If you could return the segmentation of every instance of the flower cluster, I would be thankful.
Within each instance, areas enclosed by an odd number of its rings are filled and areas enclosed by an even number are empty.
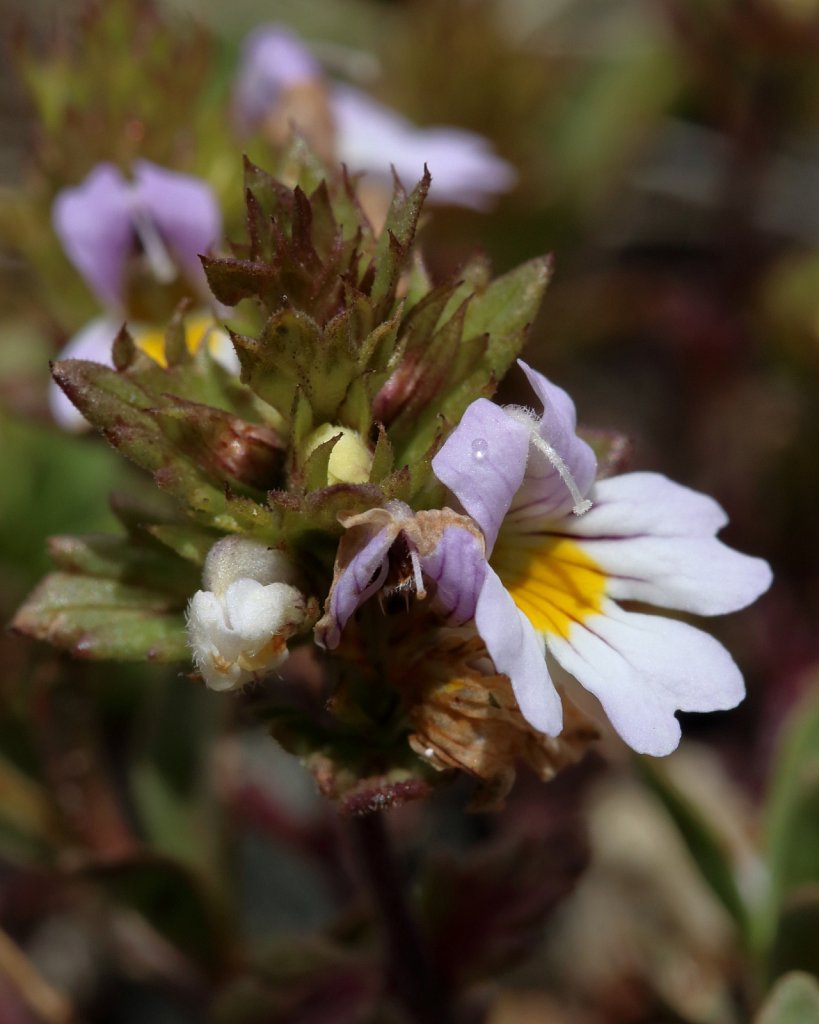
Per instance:
[[[675,712],[732,708],[744,695],[741,674],[725,649],[676,613],[721,614],[746,606],[767,588],[771,575],[765,562],[733,551],[716,538],[726,516],[713,500],[649,472],[600,476],[597,451],[577,432],[574,404],[564,391],[521,362],[540,409],[498,406],[488,396],[518,355],[549,275],[549,261],[538,259],[495,281],[478,258],[456,279],[433,285],[413,244],[429,181],[426,176],[410,195],[397,185],[383,232],[372,229],[345,174],[334,178],[299,144],[291,157],[299,182],[292,188],[246,165],[248,243],[229,256],[207,255],[220,227],[202,187],[141,163],[131,183],[106,167],[59,201],[55,215],[68,253],[105,304],[124,312],[128,262],[135,259],[163,285],[182,277],[201,295],[193,252],[204,253],[211,317],[231,309],[233,363],[207,345],[191,344],[178,315],[156,351],[139,332],[118,335],[110,360],[70,358],[55,366],[55,380],[84,417],[141,467],[172,500],[162,515],[123,511],[129,536],[100,550],[98,541],[54,545],[59,571],[45,581],[17,616],[16,628],[91,655],[175,659],[191,654],[200,677],[214,690],[233,690],[255,683],[275,689],[289,650],[298,645],[323,673],[323,684],[272,726],[285,744],[317,760],[326,789],[360,807],[350,792],[394,792],[412,777],[426,785],[442,769],[460,768],[481,780],[483,806],[501,801],[521,761],[545,779],[582,753],[606,719],[633,749],[658,756],[674,749],[681,735]],[[300,79],[313,65],[292,55],[278,64]],[[244,102],[258,99],[258,82],[245,83]]]

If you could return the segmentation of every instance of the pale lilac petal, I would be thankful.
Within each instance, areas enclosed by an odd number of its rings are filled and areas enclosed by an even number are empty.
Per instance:
[[[329,608],[324,617],[324,622],[316,637],[318,643],[328,649],[333,649],[338,645],[343,628],[358,608],[383,585],[388,569],[388,552],[396,536],[395,531],[385,528],[377,532],[352,558],[336,579],[330,598]]]
[[[607,575],[606,594],[619,600],[633,600],[702,615],[719,615],[745,608],[769,588],[772,578],[770,567],[764,560],[738,553],[715,538],[634,537],[610,540],[583,540],[579,545]]]
[[[459,500],[466,511],[479,525],[485,535],[487,552],[491,552],[500,526],[525,473],[529,451],[529,429],[492,403],[482,397],[468,407],[460,422],[432,461],[433,473]]]
[[[556,636],[548,637],[548,648],[561,666],[597,697],[615,729],[630,747],[640,753],[661,756],[672,752],[680,742],[680,727],[675,715],[676,710],[704,712],[734,708],[744,697],[744,684],[738,668],[726,650],[711,636],[685,623],[664,617],[627,612],[607,600],[602,613],[574,626],[568,639]]]
[[[57,357],[58,361],[65,359],[80,359],[112,366],[112,345],[122,325],[121,321],[108,317],[101,317],[92,321],[72,337]],[[65,430],[78,431],[88,429],[89,425],[87,421],[69,399],[56,382],[52,380],[49,386],[49,404],[51,413],[56,423]]]
[[[355,172],[369,172],[390,182],[393,167],[406,185],[411,186],[421,178],[426,164],[432,176],[430,201],[483,209],[493,196],[512,187],[517,178],[514,168],[495,154],[489,142],[477,133],[450,127],[416,128],[407,119],[353,87],[337,84],[331,89],[331,109],[336,129],[338,159]]]
[[[103,305],[117,307],[121,304],[126,261],[134,243],[134,234],[131,216],[133,188],[113,164],[104,163],[96,166],[79,186],[62,190],[56,197],[52,212],[54,228],[68,257]]]
[[[576,413],[574,404],[567,393],[522,361],[517,360],[543,407],[543,412],[537,429],[539,434],[559,455],[583,497],[587,496],[594,482],[597,468],[596,458],[591,447],[576,434]],[[510,507],[508,522],[524,526],[534,521],[568,515],[575,504],[575,500],[559,472],[543,453],[533,448],[524,480]]]
[[[766,561],[735,552],[713,536],[727,520],[722,508],[711,498],[652,473],[635,473],[606,479],[595,488],[595,506],[581,519],[566,520],[559,529],[577,537],[580,547],[608,576],[606,593],[619,600],[634,600],[703,615],[715,615],[739,610],[754,601],[769,587],[773,575]]]
[[[436,583],[436,603],[448,617],[451,624],[460,625],[473,618],[488,568],[481,543],[470,531],[459,527],[451,526],[444,530],[437,546],[431,554],[420,558],[423,577]]]
[[[475,625],[484,642],[498,672],[508,676],[522,715],[537,730],[551,736],[558,735],[562,728],[562,708],[560,699],[547,670],[544,641],[517,607],[496,573],[488,567],[484,585],[479,598],[475,615]]]
[[[222,228],[221,213],[212,189],[204,180],[168,170],[143,160],[135,162],[134,204],[139,204],[154,221],[165,243],[188,279],[206,289],[204,273],[198,256],[208,252],[220,237]]]
[[[661,474],[646,472],[634,472],[603,479],[596,483],[593,494],[594,507],[585,515],[573,519],[567,524],[566,531],[577,537],[622,537],[643,535],[677,537],[713,537],[728,521],[727,515],[713,498],[670,480]]]
[[[321,67],[297,36],[281,26],[267,25],[258,28],[249,35],[243,45],[235,88],[234,109],[239,128],[243,131],[249,130],[268,115],[280,100],[283,91],[293,86],[321,79]]]

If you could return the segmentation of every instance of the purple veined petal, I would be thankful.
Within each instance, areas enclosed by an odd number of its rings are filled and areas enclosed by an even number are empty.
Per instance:
[[[69,259],[83,277],[102,305],[116,308],[122,305],[125,265],[134,241],[131,213],[133,197],[133,187],[113,164],[104,163],[96,166],[80,185],[62,190],[55,199],[52,214],[54,228]]]
[[[488,140],[473,132],[449,127],[417,128],[402,115],[379,103],[363,92],[350,86],[335,84],[331,89],[330,104],[337,135],[337,155],[351,170],[369,172],[391,182],[393,166],[406,185],[413,185],[422,175],[426,163],[432,175],[430,201],[483,209],[493,196],[512,187],[518,179],[514,168],[495,154]]]
[[[282,26],[272,24],[258,27],[246,39],[242,48],[234,95],[234,113],[239,130],[245,132],[267,116],[280,100],[284,90],[297,85],[321,80],[322,76],[320,65],[297,36]]]
[[[545,659],[545,645],[528,620],[518,609],[497,574],[489,567],[478,602],[475,615],[475,625],[484,642],[498,672],[508,676],[522,715],[536,730],[551,736],[558,735],[562,728],[562,707],[560,699],[549,675]]]
[[[161,238],[189,280],[206,292],[207,287],[199,256],[206,253],[220,239],[222,228],[221,213],[211,186],[202,179],[168,170],[144,160],[134,162],[135,182],[132,201],[144,210],[159,230]]]
[[[548,648],[560,665],[598,698],[612,725],[629,746],[638,752],[659,757],[671,753],[679,744],[681,729],[674,713],[679,710],[704,712],[734,708],[743,698],[745,691],[741,673],[727,651],[711,636],[683,622],[659,616],[627,612],[608,600],[601,614],[576,625],[568,638],[549,636]]]
[[[768,589],[772,580],[771,568],[764,560],[737,552],[715,538],[645,536],[610,540],[585,539],[578,544],[607,575],[606,593],[617,600],[632,600],[701,615],[722,615],[746,607]]]
[[[337,578],[331,592],[328,609],[323,619],[327,621],[317,627],[316,640],[319,645],[332,650],[338,645],[343,628],[358,608],[383,585],[388,569],[388,552],[399,531],[387,527],[380,530],[353,556]]]
[[[562,525],[608,577],[606,592],[617,600],[635,600],[704,615],[724,614],[745,607],[767,590],[773,577],[766,561],[734,551],[713,536],[728,520],[720,506],[712,498],[652,473],[633,473],[603,480],[595,488],[595,505],[582,519],[568,520]]]
[[[524,477],[529,453],[529,429],[488,400],[480,398],[468,407],[459,424],[433,459],[432,468],[436,476],[458,499],[466,511],[479,525],[485,536],[487,553],[491,551],[505,515]]]
[[[425,579],[434,581],[437,587],[435,602],[448,617],[451,624],[460,625],[473,618],[488,568],[482,545],[477,537],[467,529],[451,526],[444,530],[438,544],[432,553],[421,557],[421,568]]]
[[[554,450],[563,462],[582,496],[587,496],[594,482],[597,468],[596,458],[591,447],[576,434],[576,413],[574,404],[567,393],[522,361],[517,360],[544,409],[537,428],[539,434]],[[561,517],[569,514],[575,504],[575,500],[558,470],[541,451],[532,450],[525,478],[510,508],[508,521],[521,526],[536,521]]]
[[[577,537],[623,537],[649,535],[657,537],[712,537],[729,522],[726,513],[714,499],[707,495],[670,480],[662,474],[647,472],[634,472],[599,480],[593,489],[594,506],[588,513],[567,523],[566,531]]]
[[[81,359],[100,363],[109,366],[113,365],[111,352],[113,343],[122,325],[120,321],[110,317],[99,317],[90,322],[72,337],[57,357],[58,361],[64,359]],[[65,430],[79,431],[88,429],[90,425],[53,379],[49,386],[49,404],[51,413],[56,423]]]

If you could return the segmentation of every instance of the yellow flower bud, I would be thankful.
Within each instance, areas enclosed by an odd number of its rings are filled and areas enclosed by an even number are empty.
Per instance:
[[[328,463],[328,485],[343,483],[358,484],[368,482],[372,463],[372,453],[358,433],[352,429],[330,424],[323,424],[311,434],[306,443],[306,455],[308,456],[322,444],[341,434],[331,453]]]

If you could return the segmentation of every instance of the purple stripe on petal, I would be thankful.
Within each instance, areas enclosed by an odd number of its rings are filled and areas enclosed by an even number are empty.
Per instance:
[[[126,261],[134,242],[132,219],[133,187],[113,164],[104,163],[95,167],[80,185],[60,192],[55,199],[52,214],[54,228],[69,259],[104,306],[119,307],[123,301],[123,284]]]
[[[431,462],[435,476],[451,490],[468,514],[477,522],[485,535],[487,552],[491,552],[501,523],[524,477],[529,451],[529,429],[490,401],[480,398],[468,407],[459,424]]]
[[[328,610],[317,628],[316,641],[327,649],[333,649],[338,645],[343,628],[358,608],[383,585],[388,569],[387,555],[398,531],[385,527],[376,533],[353,557],[337,577],[331,593]]]
[[[451,624],[460,625],[474,617],[477,602],[486,577],[487,565],[482,545],[477,537],[467,529],[451,526],[444,530],[437,546],[432,553],[421,558],[421,566],[424,577],[435,582],[437,586],[435,602],[448,616]]]
[[[602,615],[591,618],[574,629],[568,639],[550,635],[549,649],[561,666],[598,698],[613,726],[628,745],[638,752],[658,756],[672,752],[680,742],[680,727],[675,715],[676,710],[704,712],[734,708],[744,697],[744,685],[740,672],[728,652],[709,635],[685,623],[663,617],[623,611],[614,602],[606,602]]]
[[[537,730],[551,736],[557,736],[562,728],[562,707],[560,698],[550,678],[545,659],[544,641],[535,631],[526,617],[519,610],[496,573],[488,567],[485,583],[479,598],[475,616],[476,627],[498,671],[508,676],[522,715]]]

